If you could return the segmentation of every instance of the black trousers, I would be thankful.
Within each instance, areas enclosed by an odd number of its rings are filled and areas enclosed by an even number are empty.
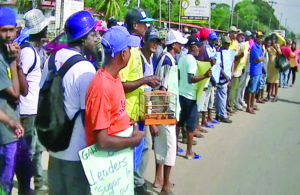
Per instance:
[[[287,83],[289,83],[290,75],[292,72],[292,84],[294,84],[296,77],[296,73],[297,67],[292,67],[294,68],[290,68],[289,71]]]

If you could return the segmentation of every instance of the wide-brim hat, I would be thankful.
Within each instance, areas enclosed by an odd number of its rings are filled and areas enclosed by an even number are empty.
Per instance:
[[[40,32],[49,24],[49,20],[47,19],[46,19],[41,10],[37,9],[32,9],[24,14],[25,25],[28,29],[27,33],[30,34],[36,34]]]

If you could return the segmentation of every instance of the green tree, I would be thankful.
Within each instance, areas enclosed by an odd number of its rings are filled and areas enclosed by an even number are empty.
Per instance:
[[[212,10],[211,17],[211,27],[217,29],[227,30],[229,28],[230,16],[230,6],[227,4],[217,4],[215,9]]]

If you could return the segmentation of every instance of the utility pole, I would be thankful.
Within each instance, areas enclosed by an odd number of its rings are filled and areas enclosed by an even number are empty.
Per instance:
[[[168,0],[168,13],[169,11],[168,15],[169,25],[169,31],[171,28],[171,0]]]
[[[231,17],[231,21],[230,25],[231,27],[233,23],[233,19],[234,7],[234,0],[232,0],[232,5],[231,10],[232,8]]]
[[[159,2],[159,20],[160,22],[159,21],[160,27],[161,29],[161,0]]]
[[[271,10],[271,14],[269,22],[269,32],[270,30],[271,24],[271,20],[273,15],[272,11],[273,7],[273,4],[277,4],[278,3],[272,0],[270,0],[269,3],[270,4],[272,9]]]

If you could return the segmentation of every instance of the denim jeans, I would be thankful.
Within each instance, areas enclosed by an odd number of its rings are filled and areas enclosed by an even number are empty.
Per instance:
[[[152,149],[152,139],[149,128],[145,126],[143,130],[145,131],[145,139],[143,152],[139,166],[136,172],[134,172],[134,183],[135,187],[140,187],[144,185],[145,181],[145,177],[146,171],[148,164],[150,156],[150,152]]]
[[[289,69],[284,72],[280,72],[280,81],[279,86],[283,87],[288,85],[288,79]]]
[[[15,168],[15,159],[17,148],[17,142],[14,142],[12,143],[0,146],[0,192],[2,192],[2,190],[5,194],[9,194],[11,192],[13,185],[13,180]]]
[[[217,88],[215,98],[215,103],[216,115],[223,118],[227,118],[227,113],[226,109],[227,103],[227,98],[228,84],[223,84],[225,85],[218,85]]]

